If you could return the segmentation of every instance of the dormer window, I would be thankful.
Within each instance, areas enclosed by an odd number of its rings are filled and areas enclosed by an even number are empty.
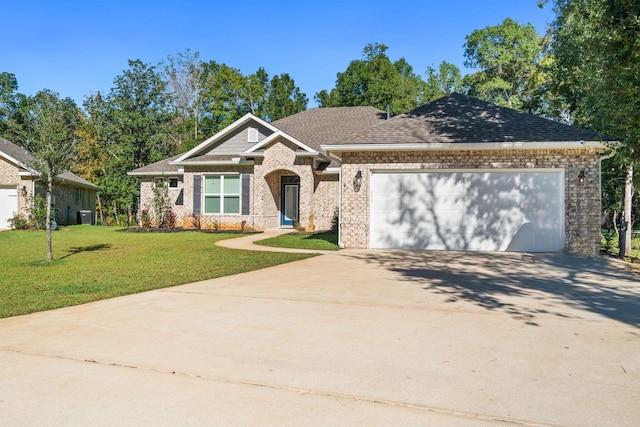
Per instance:
[[[251,143],[257,143],[259,140],[259,136],[258,129],[253,127],[249,127],[248,130],[248,142]]]

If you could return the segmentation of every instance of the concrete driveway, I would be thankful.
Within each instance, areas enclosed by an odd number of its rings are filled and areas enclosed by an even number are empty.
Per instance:
[[[640,285],[637,277],[602,259],[586,259],[557,254],[532,256],[515,254],[347,250],[259,271],[26,316],[0,320],[0,424],[16,426],[211,425],[417,425],[507,425],[627,426],[640,425]]]

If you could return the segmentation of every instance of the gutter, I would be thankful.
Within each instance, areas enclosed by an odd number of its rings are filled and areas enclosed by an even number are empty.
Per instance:
[[[604,148],[602,142],[598,141],[543,141],[541,142],[486,142],[464,143],[395,143],[374,144],[376,143],[362,144],[321,145],[321,149],[328,153],[357,152],[400,151],[465,151],[488,150],[520,150],[543,149],[573,149],[596,148]]]
[[[127,175],[132,176],[180,176],[184,175],[184,171],[165,171],[161,172],[159,171],[141,172],[135,173],[132,171],[128,172],[127,171]]]

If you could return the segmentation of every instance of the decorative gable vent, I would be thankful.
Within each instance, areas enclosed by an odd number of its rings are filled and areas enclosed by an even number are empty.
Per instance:
[[[257,143],[259,140],[259,135],[258,130],[257,128],[249,127],[248,130],[248,142],[251,143]]]

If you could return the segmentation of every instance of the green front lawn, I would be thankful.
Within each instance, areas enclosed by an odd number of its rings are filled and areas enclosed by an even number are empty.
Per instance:
[[[255,244],[274,247],[291,248],[315,250],[339,250],[337,234],[328,232],[322,233],[294,233],[286,234],[262,240],[256,241]]]
[[[306,258],[314,255],[304,254],[233,250],[216,246],[215,241],[239,235],[201,233],[197,232],[162,233],[131,233],[108,227],[86,226],[70,226],[53,232],[54,263],[46,263],[46,236],[44,231],[8,231],[0,233],[0,318],[46,310],[202,280],[250,271]]]

